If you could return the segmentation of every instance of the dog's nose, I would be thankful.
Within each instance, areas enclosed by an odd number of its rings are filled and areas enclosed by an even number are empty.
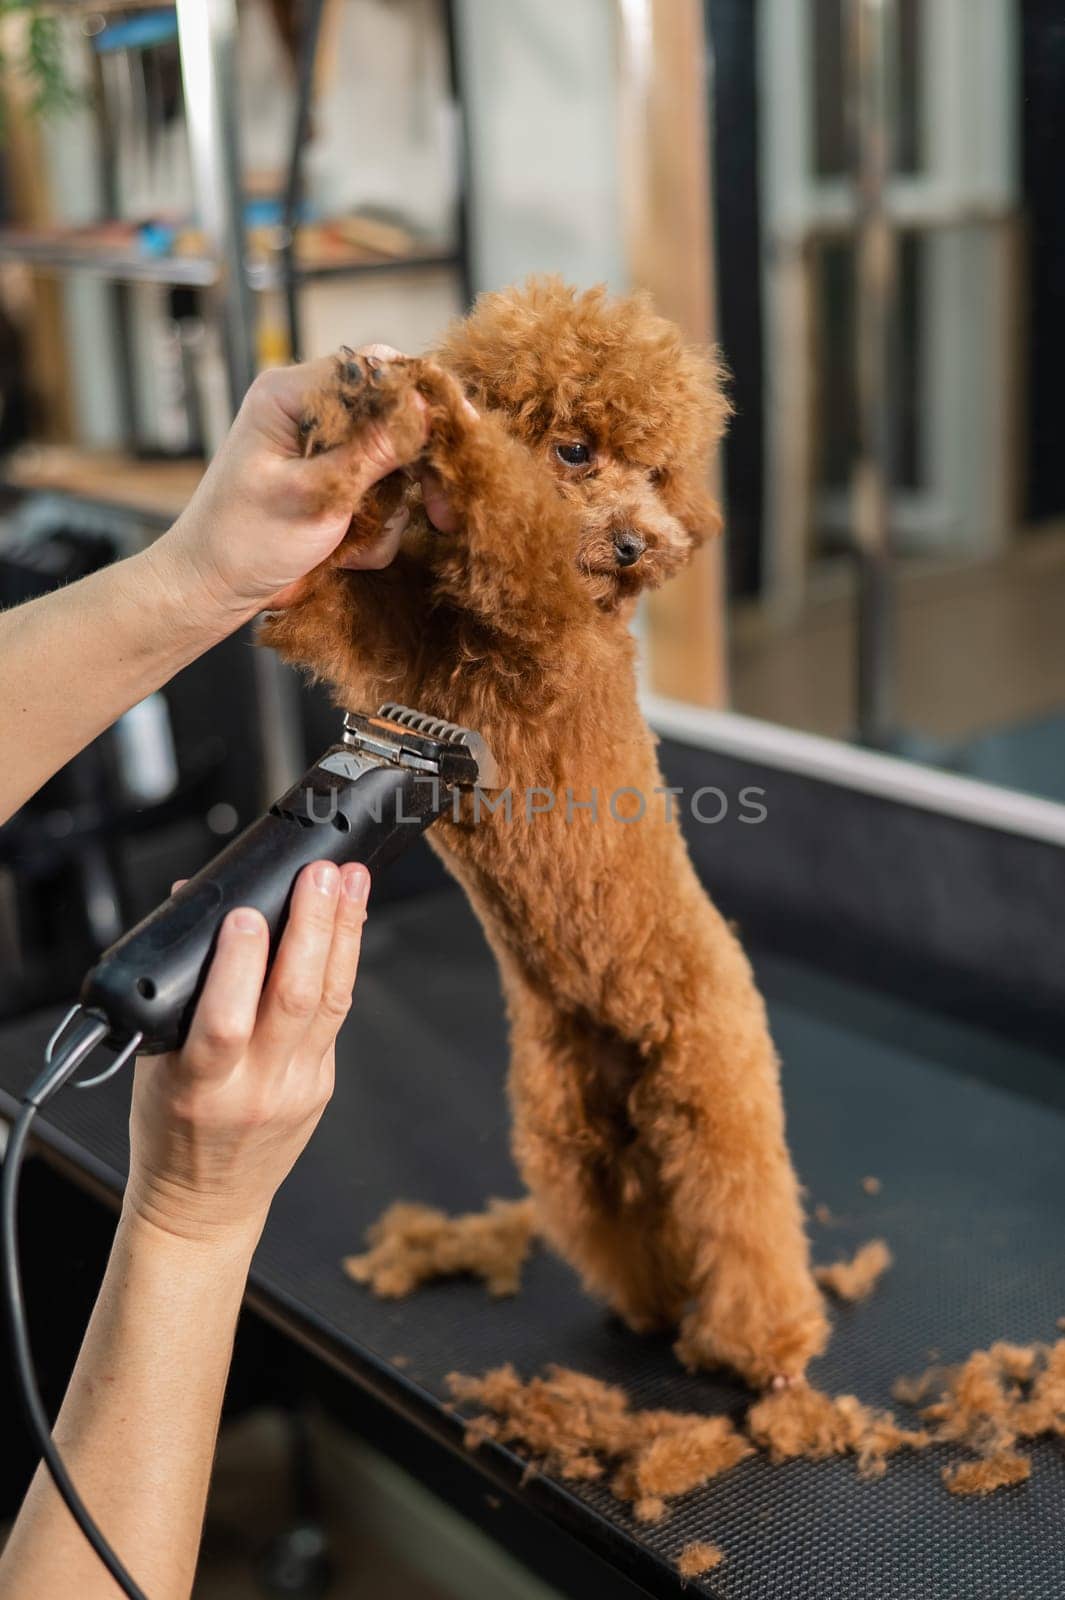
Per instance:
[[[636,563],[645,551],[646,545],[644,540],[637,534],[631,530],[626,530],[616,534],[613,541],[616,555],[616,559],[618,567],[627,567]]]

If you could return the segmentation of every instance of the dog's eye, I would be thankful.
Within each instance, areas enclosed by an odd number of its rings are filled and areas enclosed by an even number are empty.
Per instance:
[[[588,446],[581,441],[567,444],[558,444],[555,448],[558,459],[568,467],[578,467],[588,464],[591,459],[591,452]]]

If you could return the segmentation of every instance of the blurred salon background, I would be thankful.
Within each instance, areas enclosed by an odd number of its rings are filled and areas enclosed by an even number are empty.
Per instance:
[[[715,473],[726,511],[726,539],[647,606],[639,621],[647,695],[867,746],[1054,802],[1065,797],[1065,9],[1053,0],[178,0],[177,6],[23,2],[4,6],[0,214],[0,605],[18,602],[134,549],[179,513],[256,369],[377,339],[418,352],[479,293],[545,270],[582,285],[645,286],[694,341],[720,341],[732,378],[735,420]],[[0,833],[0,1019],[68,999],[92,957],[258,812],[336,733],[330,706],[242,636],[213,651],[78,757]],[[465,1588],[447,1588],[401,1533],[410,1511],[398,1488],[337,1435],[333,1485],[387,1483],[334,1559],[378,1593],[524,1593],[517,1574],[457,1563]],[[224,1443],[201,1594],[262,1593],[243,1556],[285,1470],[286,1447],[258,1412]],[[403,866],[379,892],[407,892]]]

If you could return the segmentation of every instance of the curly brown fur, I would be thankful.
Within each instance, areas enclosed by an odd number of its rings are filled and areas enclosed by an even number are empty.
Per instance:
[[[343,1268],[355,1281],[368,1284],[380,1298],[401,1298],[431,1280],[468,1274],[482,1278],[491,1296],[513,1295],[520,1286],[522,1268],[529,1251],[535,1228],[534,1208],[530,1200],[507,1201],[491,1199],[485,1212],[451,1216],[427,1205],[399,1202],[391,1206],[367,1231],[368,1252],[344,1258]]]
[[[550,280],[480,299],[471,317],[452,328],[432,361],[398,361],[356,382],[344,357],[330,392],[308,397],[308,448],[319,450],[350,442],[372,419],[409,428],[411,391],[424,397],[431,431],[421,460],[441,478],[457,531],[435,532],[417,505],[399,557],[385,572],[342,572],[333,560],[313,574],[302,602],[269,622],[264,639],[332,685],[339,704],[362,709],[392,698],[482,731],[515,799],[513,812],[440,821],[429,837],[478,910],[500,966],[512,1031],[510,1086],[516,1160],[536,1202],[540,1230],[634,1329],[677,1326],[679,1357],[691,1366],[729,1364],[755,1384],[801,1373],[828,1335],[823,1306],[811,1274],[797,1185],[786,1148],[778,1066],[761,1001],[742,949],[699,885],[676,824],[653,799],[662,782],[651,735],[638,711],[630,620],[637,593],[668,578],[721,523],[706,487],[707,464],[728,413],[714,357],[690,349],[643,297],[613,300]],[[605,800],[621,788],[637,789],[649,802],[640,821],[615,822]],[[527,818],[522,801],[537,786],[555,792],[555,808]],[[366,506],[348,538],[369,539],[385,511]],[[599,794],[601,815],[568,807]]]

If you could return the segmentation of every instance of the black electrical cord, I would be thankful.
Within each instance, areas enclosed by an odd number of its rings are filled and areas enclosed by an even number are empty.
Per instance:
[[[30,1349],[20,1270],[17,1225],[17,1207],[19,1178],[29,1132],[38,1110],[67,1082],[109,1031],[107,1022],[88,1016],[63,1049],[43,1070],[23,1098],[21,1108],[9,1134],[0,1183],[0,1246],[2,1250],[6,1313],[17,1382],[28,1424],[56,1487],[84,1535],[128,1600],[147,1600],[100,1531],[73,1484],[52,1437],[50,1424],[40,1395]]]

